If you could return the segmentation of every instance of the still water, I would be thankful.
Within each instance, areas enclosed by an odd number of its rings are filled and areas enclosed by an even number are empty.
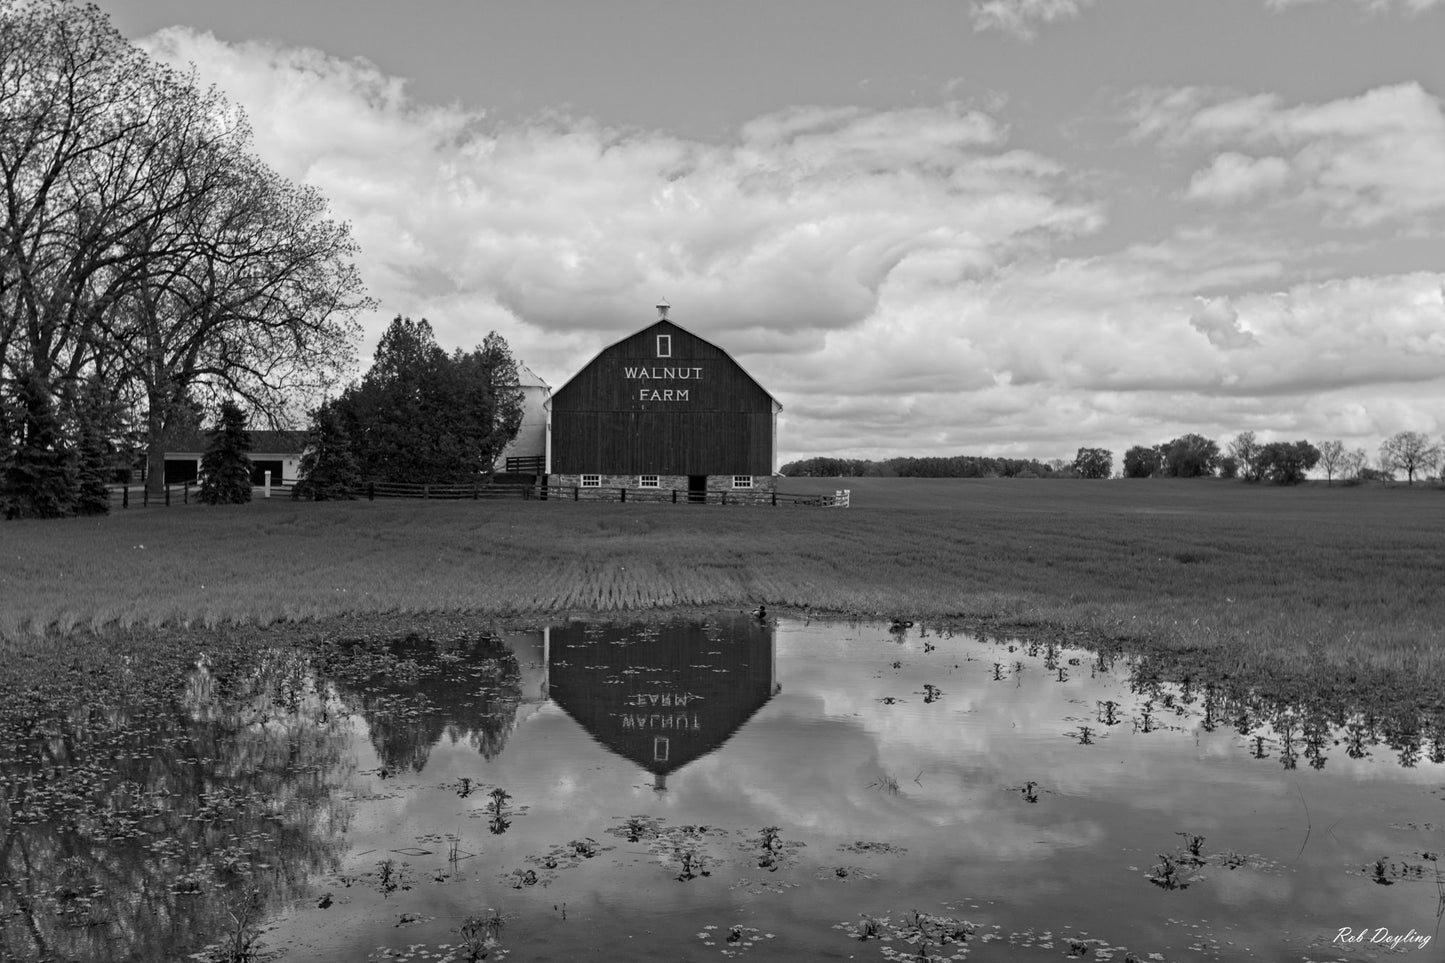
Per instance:
[[[1341,960],[1445,958],[1437,933],[1445,900],[1445,732],[1438,717],[1381,712],[1335,693],[1282,705],[1214,679],[1162,679],[1157,665],[1072,649],[971,638],[908,625],[760,619],[737,613],[694,622],[627,624],[579,621],[493,639],[408,639],[270,651],[254,662],[197,663],[180,689],[147,703],[69,707],[38,724],[0,760],[0,820],[5,821],[0,951],[14,959],[559,960],[862,959]]]

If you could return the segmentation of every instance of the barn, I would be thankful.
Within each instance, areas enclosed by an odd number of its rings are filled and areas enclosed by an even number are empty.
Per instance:
[[[722,349],[668,319],[669,305],[659,304],[656,322],[608,347],[559,388],[548,401],[547,471],[553,483],[586,493],[588,489],[673,490],[700,502],[709,491],[772,490],[775,484],[776,424],[781,405]]]

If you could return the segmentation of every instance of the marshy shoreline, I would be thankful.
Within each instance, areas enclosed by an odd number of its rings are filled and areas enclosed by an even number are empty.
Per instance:
[[[128,689],[175,690],[202,659],[229,674],[228,666],[242,672],[270,649],[307,655],[364,650],[382,652],[402,638],[450,643],[491,639],[571,621],[646,624],[737,618],[747,611],[732,607],[678,607],[616,612],[577,610],[540,616],[504,616],[474,612],[371,613],[265,625],[171,626],[113,629],[96,636],[81,633],[17,651],[0,668],[0,678],[12,696],[0,710],[0,725],[44,718],[58,706],[122,701]],[[971,635],[996,646],[1000,665],[1007,667],[1025,655],[1070,651],[1090,653],[1085,662],[1103,668],[1127,662],[1137,691],[1174,687],[1232,707],[1247,707],[1242,718],[1217,720],[1218,724],[1244,726],[1249,719],[1287,718],[1329,720],[1341,727],[1352,718],[1386,734],[1393,746],[1402,741],[1427,757],[1439,756],[1445,741],[1445,693],[1431,675],[1407,669],[1324,662],[1288,667],[1257,661],[1243,647],[1176,647],[1136,639],[1114,639],[1054,625],[960,618],[922,621],[903,629],[878,616],[809,609],[769,611],[768,619],[823,622],[875,631],[882,645],[909,632],[933,636]]]

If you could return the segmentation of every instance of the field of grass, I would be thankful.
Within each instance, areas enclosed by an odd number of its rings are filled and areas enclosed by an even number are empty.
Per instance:
[[[345,615],[459,613],[506,618],[688,606],[739,607],[970,623],[984,628],[1173,648],[1226,650],[1240,663],[1299,669],[1319,664],[1410,672],[1445,669],[1445,491],[1421,486],[1280,488],[1219,481],[1139,480],[786,479],[784,491],[852,490],[852,509],[510,501],[299,503],[278,499],[234,507],[133,508],[104,518],[0,523],[0,649],[18,651],[140,627],[268,624]]]

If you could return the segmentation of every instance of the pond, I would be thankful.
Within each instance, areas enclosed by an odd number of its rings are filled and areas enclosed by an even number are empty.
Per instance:
[[[985,639],[905,624],[759,619],[742,613],[632,624],[578,621],[498,637],[355,639],[197,659],[179,683],[155,694],[122,663],[106,695],[67,706],[9,706],[0,765],[0,958],[24,960],[513,960],[910,959],[1288,960],[1437,959],[1445,888],[1445,719],[1421,707],[1388,709],[1335,692],[1278,703],[1236,680],[1177,677],[1162,663],[1040,643]]]

